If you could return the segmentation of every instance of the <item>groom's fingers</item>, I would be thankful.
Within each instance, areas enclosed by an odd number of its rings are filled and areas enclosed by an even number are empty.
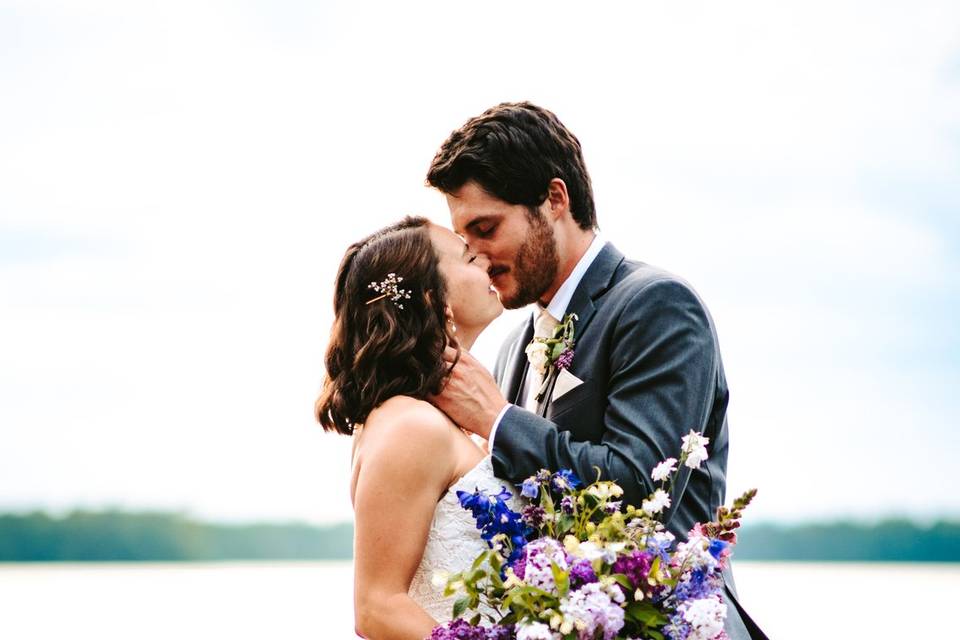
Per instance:
[[[450,346],[446,346],[443,353],[443,357],[444,361],[451,364],[457,361],[459,352],[458,350]]]

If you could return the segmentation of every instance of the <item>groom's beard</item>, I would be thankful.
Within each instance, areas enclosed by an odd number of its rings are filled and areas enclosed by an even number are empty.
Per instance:
[[[501,291],[501,302],[506,309],[520,308],[538,300],[554,281],[558,270],[558,256],[553,228],[546,222],[537,210],[529,216],[530,228],[515,257],[512,272],[516,287],[515,292],[507,298]]]

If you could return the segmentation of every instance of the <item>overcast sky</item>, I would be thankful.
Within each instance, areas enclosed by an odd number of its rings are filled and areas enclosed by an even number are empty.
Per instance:
[[[423,3],[0,1],[0,509],[95,507],[171,508],[214,519],[349,520],[349,438],[324,434],[311,418],[331,316],[332,280],[348,243],[410,212],[448,222],[444,198],[422,185],[429,161],[450,130],[499,101],[529,99],[553,110],[582,141],[603,233],[625,253],[686,277],[705,299],[716,321],[731,392],[728,497],[752,485],[761,488],[750,520],[960,514],[960,203],[960,6],[956,2],[630,3],[545,2]],[[513,311],[491,327],[474,351],[491,365],[498,341],[523,315]]]

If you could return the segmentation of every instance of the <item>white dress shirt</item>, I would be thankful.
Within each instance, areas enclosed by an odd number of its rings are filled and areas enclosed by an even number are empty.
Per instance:
[[[568,306],[585,273],[603,248],[604,242],[598,232],[588,248],[571,273],[558,290],[546,307],[546,311],[557,320],[562,320]],[[488,448],[492,451],[496,433],[503,416],[512,405],[507,403],[497,416],[488,438]],[[520,398],[526,398],[529,391],[527,387],[532,377],[529,373],[525,377],[524,387],[521,391]],[[534,305],[533,316],[534,322],[544,308],[538,303]]]

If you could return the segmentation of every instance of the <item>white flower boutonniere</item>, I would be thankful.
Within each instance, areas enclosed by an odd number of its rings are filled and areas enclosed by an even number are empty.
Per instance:
[[[556,326],[553,336],[549,338],[534,338],[527,346],[525,350],[530,366],[542,376],[542,384],[535,399],[541,403],[549,382],[552,376],[571,365],[574,355],[574,341],[575,337],[574,322],[578,320],[577,314],[565,314],[563,321]]]

